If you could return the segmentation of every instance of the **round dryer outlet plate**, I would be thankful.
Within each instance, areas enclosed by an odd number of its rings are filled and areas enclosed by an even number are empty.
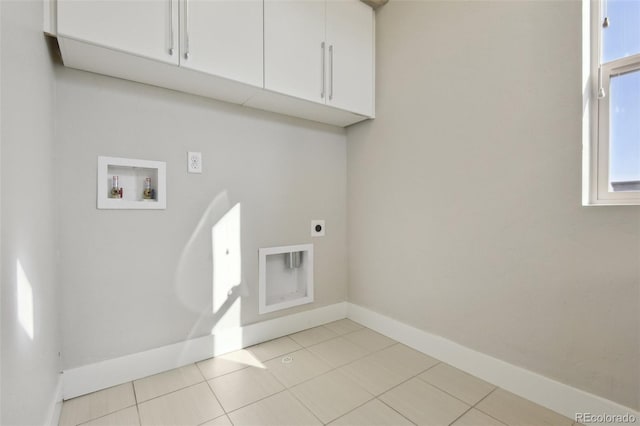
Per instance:
[[[311,223],[311,236],[314,237],[320,237],[325,236],[326,228],[325,221],[323,220],[312,220]]]

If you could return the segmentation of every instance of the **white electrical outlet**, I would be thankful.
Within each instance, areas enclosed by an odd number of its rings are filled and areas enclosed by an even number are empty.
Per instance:
[[[200,152],[188,152],[188,172],[191,173],[202,173],[202,157]]]
[[[311,223],[311,236],[314,237],[320,237],[325,236],[325,221],[323,220],[312,220]]]

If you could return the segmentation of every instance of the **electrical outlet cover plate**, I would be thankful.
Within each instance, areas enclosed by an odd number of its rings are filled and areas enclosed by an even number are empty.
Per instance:
[[[200,152],[188,152],[188,172],[191,173],[202,173],[202,157]]]
[[[311,223],[311,236],[314,237],[318,237],[325,236],[325,228],[326,230],[325,221],[323,220],[312,220]]]

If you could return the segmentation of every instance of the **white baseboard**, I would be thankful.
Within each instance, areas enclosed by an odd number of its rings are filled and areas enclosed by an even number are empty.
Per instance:
[[[51,426],[57,426],[59,423],[60,416],[62,408],[63,394],[63,384],[62,375],[59,375],[57,384],[53,399],[50,404],[45,424]]]
[[[63,373],[63,396],[65,400],[182,366],[279,337],[333,321],[345,318],[347,313],[347,302],[341,302],[335,304],[315,309],[219,332],[214,335],[210,335],[182,342],[92,364],[66,370]]]
[[[482,353],[354,304],[342,302],[336,304],[277,318],[158,348],[64,371],[50,410],[50,425],[57,424],[61,408],[60,401],[165,371],[285,335],[347,317],[393,339],[498,386],[573,419],[576,413],[590,413],[594,415],[631,415],[640,420],[640,413],[632,409]]]
[[[595,415],[633,415],[636,419],[640,419],[640,413],[609,400],[586,392],[466,347],[449,340],[414,327],[355,304],[349,303],[347,317],[363,325],[417,350],[440,360],[511,392],[573,419],[577,413],[589,413]]]

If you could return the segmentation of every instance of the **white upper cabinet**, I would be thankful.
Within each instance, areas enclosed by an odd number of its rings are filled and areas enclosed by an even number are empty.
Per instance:
[[[288,95],[321,103],[369,117],[373,116],[374,66],[374,13],[371,8],[358,0],[265,0],[264,30],[265,34],[265,89]]]
[[[125,52],[147,58],[178,65],[178,0],[57,0],[57,34],[71,39]]]
[[[57,36],[64,66],[194,94],[233,103],[344,127],[374,116],[374,11],[359,0],[55,0],[49,10],[55,15],[46,20],[46,33]]]
[[[373,116],[374,70],[374,12],[370,7],[357,0],[329,0],[326,4],[326,14],[327,74],[327,104],[346,110],[368,116]]]
[[[325,0],[264,0],[264,29],[265,89],[317,102],[324,102],[326,87],[324,66],[326,54],[325,31]]]
[[[226,78],[259,87],[263,87],[263,0],[181,0],[181,45],[180,66],[186,68]]]

